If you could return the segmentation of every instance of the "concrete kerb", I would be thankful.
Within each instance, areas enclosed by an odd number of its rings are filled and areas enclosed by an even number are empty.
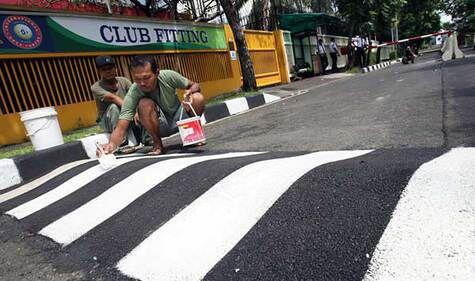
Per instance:
[[[70,162],[85,159],[95,159],[96,143],[102,144],[107,143],[110,135],[102,133],[87,137],[74,142],[69,143],[9,159],[0,159],[0,191],[7,189],[14,186],[41,176],[61,166]],[[201,118],[202,124],[208,124],[224,118],[239,114],[276,101],[282,98],[275,96],[263,93],[253,96],[236,98],[220,103],[207,106],[204,113]]]
[[[377,64],[362,68],[361,71],[362,73],[366,73],[370,72],[384,68],[385,68],[393,64],[400,62],[400,60],[392,60],[394,61],[389,61]]]

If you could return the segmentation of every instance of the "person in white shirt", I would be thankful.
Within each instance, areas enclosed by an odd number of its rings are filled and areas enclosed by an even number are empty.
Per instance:
[[[356,60],[357,64],[361,67],[364,67],[365,62],[364,55],[364,46],[363,39],[358,35],[357,35],[355,40],[356,54]]]
[[[317,52],[320,58],[321,66],[321,72],[322,74],[326,74],[326,69],[328,65],[328,61],[326,53],[326,50],[322,39],[318,39],[317,48]]]
[[[332,72],[334,72],[334,73],[338,71],[337,61],[337,57],[340,56],[340,51],[339,53],[338,47],[335,41],[335,38],[331,38],[331,42],[329,48],[330,55],[332,60]]]

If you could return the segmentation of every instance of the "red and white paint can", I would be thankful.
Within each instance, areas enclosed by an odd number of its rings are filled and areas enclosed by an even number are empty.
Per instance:
[[[196,116],[185,119],[181,119],[183,111],[183,107],[181,113],[180,120],[176,122],[183,145],[186,146],[205,142],[206,140],[205,136],[204,131],[201,125],[201,118],[197,115],[195,111],[191,105],[191,103],[188,103]]]

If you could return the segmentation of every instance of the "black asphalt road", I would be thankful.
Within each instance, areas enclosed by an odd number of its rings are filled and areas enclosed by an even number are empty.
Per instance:
[[[475,57],[446,62],[436,61],[437,55],[429,54],[412,64],[407,65],[397,64],[381,70],[338,81],[311,90],[306,94],[292,97],[268,106],[206,126],[208,145],[207,149],[238,150],[284,151],[356,149],[423,147],[451,147],[465,145],[469,146],[475,143],[475,125],[473,115],[475,107]],[[175,138],[166,143],[177,144],[179,140]]]
[[[125,164],[93,180],[77,191],[19,221],[6,215],[0,216],[0,280],[130,280],[115,268],[117,262],[161,226],[224,178],[241,167],[263,160],[283,158],[320,150],[345,150],[376,149],[369,154],[316,167],[295,182],[291,186],[225,257],[205,276],[204,280],[362,280],[374,250],[409,179],[420,166],[456,146],[475,146],[475,125],[473,114],[475,107],[474,58],[443,63],[428,55],[412,65],[395,65],[383,70],[336,81],[310,90],[307,94],[296,96],[205,126],[208,142],[205,147],[188,150],[199,155],[217,154],[227,151],[269,151],[269,153],[232,159],[212,160],[193,165],[166,179],[122,210],[69,245],[63,248],[48,238],[36,234],[39,230],[100,195],[132,173],[164,159],[143,159]],[[63,182],[97,163],[91,162],[79,166],[54,178],[32,191],[0,204],[0,212],[3,213],[51,190]],[[173,138],[164,142],[174,148],[178,145],[178,140]]]
[[[415,170],[422,165],[443,153],[444,149],[392,149],[388,150],[377,150],[363,156],[330,163],[313,169],[291,185],[287,192],[271,207],[259,221],[223,259],[206,275],[205,280],[361,280],[366,271],[372,254],[389,220],[401,193]],[[5,216],[1,218],[2,230],[0,237],[1,241],[10,241],[27,236],[28,246],[36,249],[52,263],[58,272],[82,272],[85,279],[113,280],[130,280],[115,269],[116,264],[153,232],[225,177],[242,167],[260,161],[300,155],[304,152],[275,152],[232,159],[213,160],[190,166],[162,182],[116,214],[77,240],[63,248],[47,238],[34,234],[45,226],[98,196],[125,177],[147,165],[168,159],[143,159],[123,165],[95,179],[77,191],[20,221]],[[0,204],[0,211],[4,212],[49,191],[79,172],[63,173],[37,188],[34,193],[27,193],[10,202]],[[5,280],[14,280],[19,276],[14,272],[8,272],[1,266]],[[76,169],[86,170],[88,165],[83,164]],[[210,155],[202,153],[197,156]]]

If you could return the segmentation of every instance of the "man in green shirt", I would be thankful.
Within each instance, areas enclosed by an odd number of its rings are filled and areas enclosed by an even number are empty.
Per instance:
[[[112,134],[109,143],[102,147],[105,153],[110,153],[114,152],[122,141],[129,125],[131,121],[139,122],[147,132],[153,142],[153,149],[152,154],[160,154],[164,153],[161,137],[168,136],[178,131],[176,123],[180,117],[183,108],[183,119],[187,118],[194,115],[192,110],[188,104],[181,103],[177,96],[177,89],[185,89],[183,100],[192,103],[193,108],[199,116],[202,114],[204,109],[204,98],[201,92],[199,84],[191,81],[175,71],[169,70],[159,70],[157,62],[152,56],[137,56],[132,59],[130,66],[135,83],[130,88],[124,100],[117,125]]]
[[[107,133],[112,133],[118,122],[121,109],[126,95],[132,84],[128,78],[117,76],[117,70],[113,58],[109,56],[100,56],[95,59],[95,63],[100,75],[101,79],[91,86],[91,90],[95,99],[98,115],[96,120],[101,128]],[[138,144],[134,136],[132,127],[129,128],[127,137],[134,145]]]

